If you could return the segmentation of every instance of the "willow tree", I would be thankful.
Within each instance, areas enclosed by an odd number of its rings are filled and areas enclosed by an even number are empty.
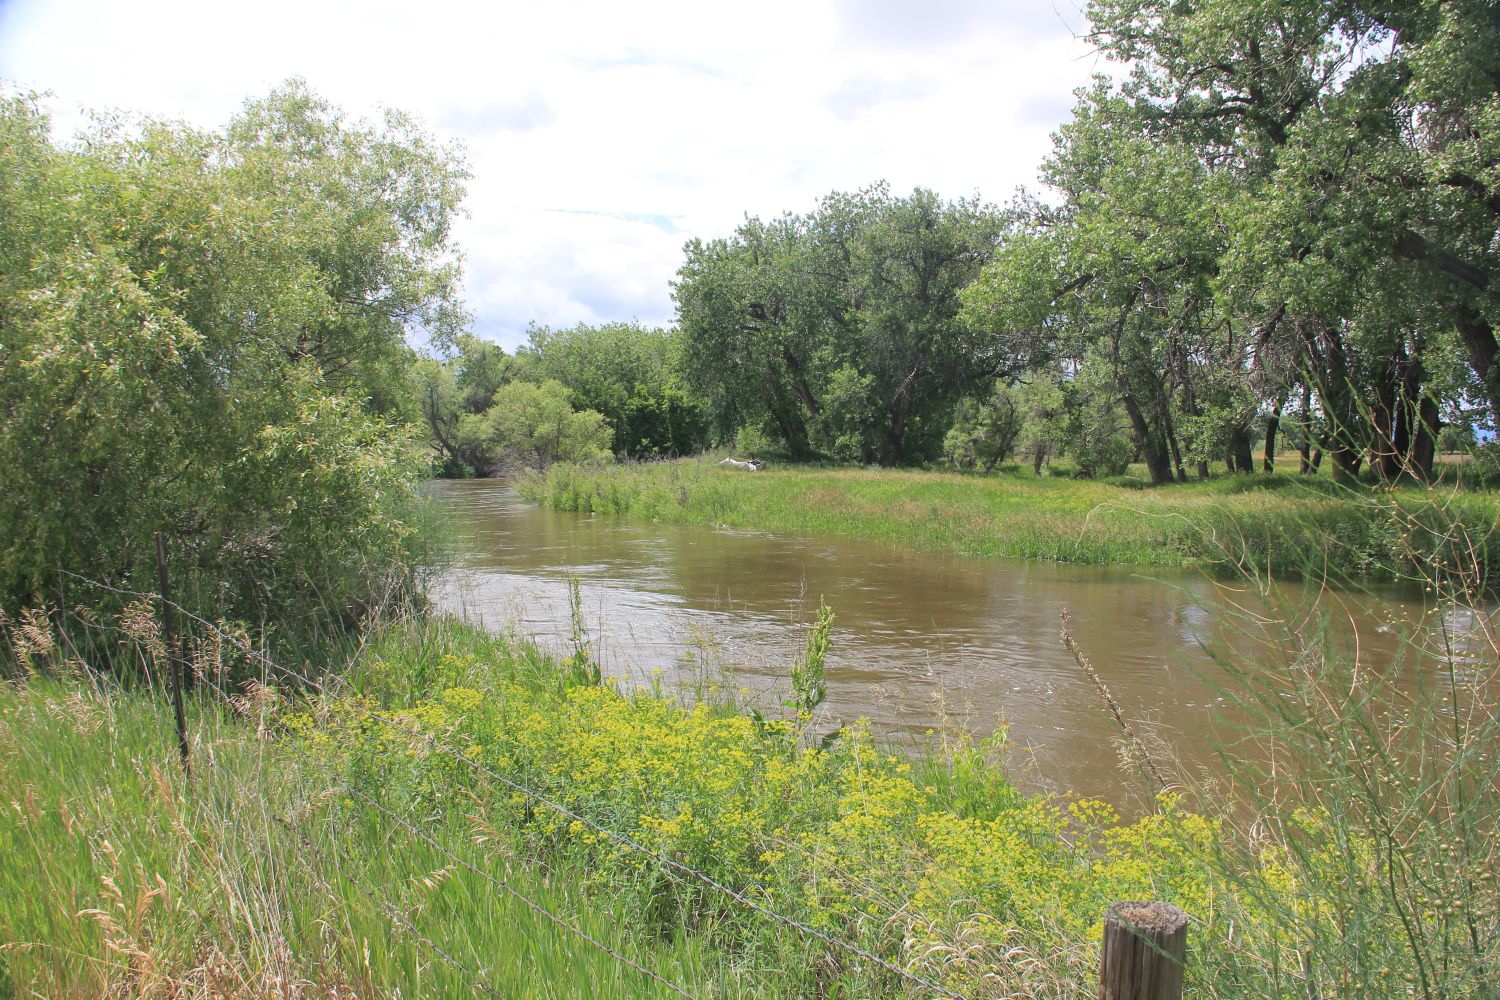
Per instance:
[[[225,132],[201,131],[176,122],[106,123],[72,143],[54,142],[46,115],[27,97],[9,97],[0,112],[0,462],[9,470],[0,499],[0,610],[12,615],[24,607],[101,598],[81,577],[122,589],[153,589],[152,534],[162,530],[170,539],[177,590],[194,610],[302,637],[354,621],[369,602],[412,581],[414,532],[409,505],[420,466],[403,425],[416,411],[405,335],[420,325],[439,337],[462,321],[448,231],[462,190],[463,169],[452,153],[398,114],[377,125],[352,122],[295,82],[246,107]]]

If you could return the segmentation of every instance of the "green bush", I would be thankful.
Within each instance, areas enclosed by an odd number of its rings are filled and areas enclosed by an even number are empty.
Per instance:
[[[372,602],[411,588],[418,559],[414,484],[425,468],[405,428],[415,414],[405,335],[410,322],[439,332],[459,322],[447,236],[463,176],[452,154],[395,114],[378,127],[351,123],[297,83],[246,106],[224,133],[199,132],[178,123],[148,122],[132,130],[107,121],[72,147],[53,144],[46,117],[24,96],[0,99],[0,463],[6,470],[0,501],[0,614],[40,606],[117,608],[123,599],[78,578],[126,590],[155,591],[153,533],[167,535],[175,593],[197,614],[236,620],[288,639],[316,637],[354,622]]]

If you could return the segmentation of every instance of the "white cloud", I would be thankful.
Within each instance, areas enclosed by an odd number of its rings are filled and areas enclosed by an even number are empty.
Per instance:
[[[745,215],[807,210],[824,194],[887,179],[898,193],[922,185],[950,197],[979,193],[999,202],[1032,179],[1075,89],[1099,66],[1074,34],[1084,23],[1074,0],[1003,3],[951,0],[916,6],[903,0],[777,0],[735,7],[687,1],[645,4],[510,2],[481,7],[444,0],[424,4],[367,3],[355,8],[274,0],[251,9],[175,0],[153,4],[148,18],[131,5],[80,0],[13,0],[0,6],[0,79],[51,92],[61,126],[75,127],[79,108],[119,108],[219,127],[245,100],[296,74],[353,114],[369,115],[382,105],[403,108],[466,145],[472,174],[468,220],[457,230],[468,260],[467,291],[478,331],[514,347],[530,320],[556,325],[634,318],[653,325],[672,321],[670,289],[685,238],[726,236]]]

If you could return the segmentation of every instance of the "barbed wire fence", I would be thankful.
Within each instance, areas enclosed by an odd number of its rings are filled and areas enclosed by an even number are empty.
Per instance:
[[[119,596],[148,602],[179,615],[286,684],[296,684],[295,690],[315,692],[350,709],[360,717],[389,728],[405,739],[418,739],[429,751],[449,757],[482,777],[523,796],[525,801],[550,811],[654,863],[665,876],[678,884],[692,883],[828,947],[864,961],[906,983],[950,1000],[967,1000],[966,996],[854,943],[835,936],[769,906],[690,865],[662,853],[459,751],[428,731],[353,698],[342,697],[323,681],[278,662],[251,644],[247,638],[198,615],[161,594],[119,587],[69,571],[60,571],[79,582]],[[363,791],[341,781],[329,770],[340,790],[363,802],[408,834],[602,954],[682,997],[693,997],[685,988],[626,956],[555,913],[501,878],[455,853],[417,825],[384,806]],[[415,936],[428,949],[487,994],[500,996],[478,971],[468,967],[393,911],[387,914],[393,925]],[[241,700],[202,671],[194,676],[232,707]],[[235,780],[238,787],[249,797],[260,793]],[[184,669],[184,661],[170,664],[173,671]]]

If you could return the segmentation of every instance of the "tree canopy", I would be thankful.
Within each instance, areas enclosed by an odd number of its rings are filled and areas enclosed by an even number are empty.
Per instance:
[[[414,568],[413,483],[424,467],[403,424],[414,412],[407,334],[419,326],[443,336],[463,325],[448,231],[463,191],[464,169],[457,154],[396,113],[377,124],[352,121],[295,81],[247,105],[223,132],[205,132],[176,122],[105,120],[72,142],[58,143],[34,100],[13,94],[0,104],[0,460],[9,469],[0,498],[0,608],[7,614],[87,589],[78,576],[123,589],[152,590],[152,533],[163,530],[171,541],[176,588],[195,611],[304,636],[357,616],[366,604],[409,581]]]
[[[740,426],[760,426],[774,433],[795,457],[807,457],[815,448],[842,459],[890,465],[938,456],[957,401],[1001,370],[990,343],[960,320],[958,293],[991,257],[1002,226],[998,212],[975,201],[944,202],[925,189],[903,198],[879,184],[851,195],[831,194],[806,216],[787,215],[770,222],[749,218],[730,239],[689,242],[675,289],[689,376],[709,401],[715,424],[723,437]]]

